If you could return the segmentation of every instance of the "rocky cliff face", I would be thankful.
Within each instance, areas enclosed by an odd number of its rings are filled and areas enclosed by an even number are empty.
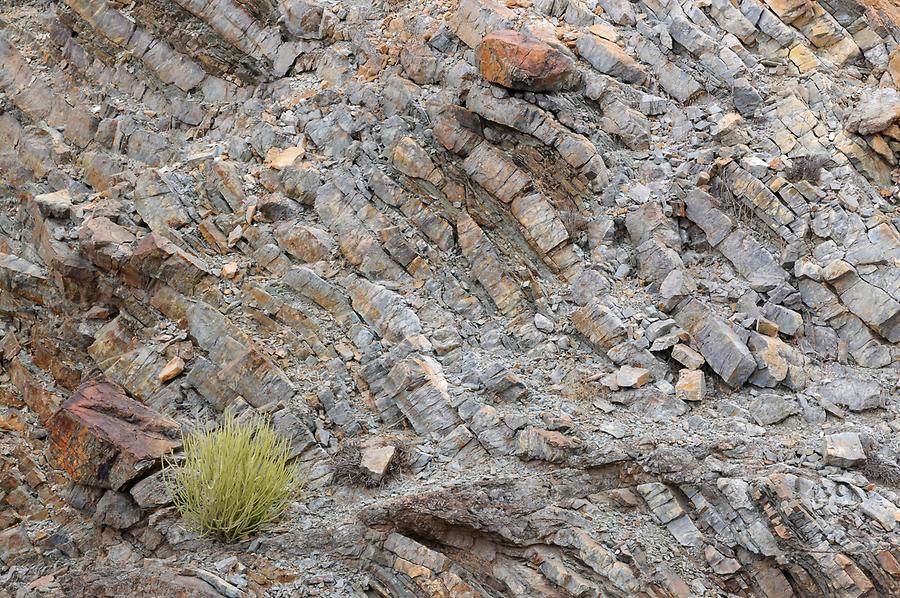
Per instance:
[[[897,400],[900,323],[900,175],[900,10],[893,2],[848,0],[415,0],[0,0],[0,596],[669,597],[716,596],[869,598],[900,595],[900,405]],[[281,526],[250,542],[225,547],[185,531],[169,503],[158,472],[159,456],[178,446],[180,431],[212,425],[225,409],[268,414],[310,476],[309,488]]]

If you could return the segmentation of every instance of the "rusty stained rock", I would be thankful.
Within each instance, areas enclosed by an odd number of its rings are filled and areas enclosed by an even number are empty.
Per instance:
[[[118,490],[155,465],[161,456],[180,446],[179,426],[175,421],[156,412],[129,397],[121,387],[103,379],[94,379],[86,382],[65,402],[49,421],[50,456],[55,465],[66,471],[76,483]]]
[[[528,91],[554,91],[575,87],[582,81],[573,61],[560,51],[539,39],[511,30],[500,30],[487,35],[477,49],[477,59],[482,76],[489,81],[512,89]]]

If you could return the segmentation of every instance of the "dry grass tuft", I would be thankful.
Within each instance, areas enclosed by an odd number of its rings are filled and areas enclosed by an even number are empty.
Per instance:
[[[212,536],[226,542],[233,542],[260,531],[280,517],[297,495],[305,480],[296,467],[289,463],[290,443],[277,435],[266,420],[260,418],[238,421],[230,414],[226,414],[224,422],[220,427],[211,431],[195,433],[183,438],[184,459],[178,463],[172,455],[164,460],[163,475],[176,506],[189,526],[202,534]]]

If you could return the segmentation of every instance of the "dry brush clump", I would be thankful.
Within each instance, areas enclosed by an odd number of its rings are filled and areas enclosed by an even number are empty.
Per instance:
[[[798,157],[794,160],[792,165],[785,173],[787,178],[792,182],[807,181],[814,184],[819,182],[821,174],[821,170],[830,160],[830,156],[823,154],[810,154],[812,155]]]
[[[893,485],[900,483],[900,467],[897,463],[876,454],[868,457],[866,464],[862,470],[863,474],[868,478],[874,480]]]
[[[266,420],[256,417],[240,421],[227,413],[222,425],[215,429],[186,436],[183,441],[183,459],[177,460],[173,455],[165,459],[163,475],[176,506],[189,526],[199,532],[227,542],[233,542],[265,529],[280,518],[302,488],[305,478],[290,460],[290,448],[288,440],[278,436]]]
[[[355,439],[349,439],[344,441],[332,458],[333,474],[333,482],[351,485],[363,485],[371,488],[382,486],[392,477],[402,472],[408,463],[413,446],[405,439],[398,437],[392,437],[388,439],[382,438],[378,446],[394,446],[396,452],[387,469],[382,477],[375,476],[362,465],[363,453],[366,447]]]

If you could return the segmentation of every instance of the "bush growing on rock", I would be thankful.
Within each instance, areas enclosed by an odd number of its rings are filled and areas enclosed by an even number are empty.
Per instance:
[[[195,433],[185,437],[183,443],[184,456],[180,462],[171,456],[165,459],[163,474],[175,504],[189,526],[199,532],[227,542],[232,542],[258,532],[277,520],[285,511],[302,487],[304,478],[296,467],[289,462],[290,448],[287,440],[278,436],[266,420],[259,418],[240,421],[228,413],[222,425],[214,430]]]

